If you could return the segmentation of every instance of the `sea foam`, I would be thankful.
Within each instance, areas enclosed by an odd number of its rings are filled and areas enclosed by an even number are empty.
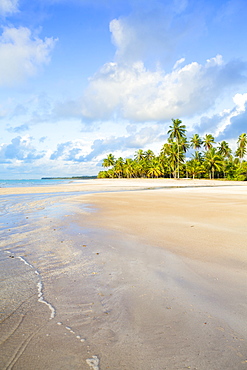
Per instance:
[[[55,309],[49,302],[44,299],[43,289],[43,285],[41,276],[39,272],[35,269],[33,265],[32,265],[23,258],[23,257],[20,256],[16,257],[20,260],[32,269],[33,269],[35,274],[38,276],[39,280],[37,284],[38,292],[38,302],[42,303],[48,306],[51,312],[50,316],[50,320],[54,318],[56,313]]]
[[[86,360],[86,362],[93,370],[97,370],[101,369],[99,367],[99,358],[96,356],[92,356],[92,358]]]

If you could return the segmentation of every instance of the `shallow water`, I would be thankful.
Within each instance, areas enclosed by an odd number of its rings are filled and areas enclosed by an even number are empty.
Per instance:
[[[200,301],[191,298],[195,292],[189,287],[191,274],[184,261],[162,249],[139,244],[138,240],[132,237],[90,227],[87,223],[86,216],[88,212],[94,211],[89,204],[83,204],[77,201],[74,195],[49,194],[2,197],[1,215],[0,270],[0,291],[1,295],[0,312],[0,361],[2,369],[100,369],[125,370],[176,369],[245,369],[246,341],[216,315],[211,315],[210,304],[204,311]],[[197,293],[203,285],[198,282]]]
[[[30,179],[24,180],[26,179],[16,180],[6,180],[0,179],[0,188],[2,187],[6,188],[13,187],[26,187],[41,186],[50,185],[48,186],[63,184],[67,184],[75,181],[71,179]]]

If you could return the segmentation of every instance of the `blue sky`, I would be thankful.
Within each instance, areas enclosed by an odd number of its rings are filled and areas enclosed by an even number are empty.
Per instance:
[[[194,133],[212,133],[218,141],[226,139],[235,150],[237,137],[243,132],[247,132],[247,6],[245,0],[78,0],[0,0],[0,178],[37,178],[49,176],[63,176],[96,175],[101,168],[102,159],[109,153],[123,157],[132,156],[137,149],[152,149],[157,155],[167,138],[166,134],[172,118],[180,118],[187,127],[189,139]]]

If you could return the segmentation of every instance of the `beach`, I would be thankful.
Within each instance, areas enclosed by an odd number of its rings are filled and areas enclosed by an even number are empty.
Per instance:
[[[247,369],[247,183],[214,180],[130,179],[98,179],[85,181],[75,181],[65,185],[22,188],[0,188],[2,205],[0,255],[0,365],[0,369],[68,369],[155,370],[196,369],[204,370]]]

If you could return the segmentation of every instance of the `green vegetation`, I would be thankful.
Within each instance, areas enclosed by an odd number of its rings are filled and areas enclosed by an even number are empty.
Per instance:
[[[113,154],[109,154],[103,161],[102,166],[107,169],[99,172],[98,178],[157,178],[161,177],[168,178],[200,178],[236,180],[247,180],[247,162],[243,159],[247,151],[247,137],[246,133],[242,133],[239,137],[237,143],[237,149],[234,155],[226,140],[216,144],[214,136],[207,134],[202,138],[197,134],[188,140],[186,136],[186,126],[182,124],[182,121],[178,119],[172,119],[172,124],[167,132],[168,136],[167,142],[162,147],[160,153],[156,156],[151,149],[146,151],[140,149],[135,152],[133,158],[128,158],[124,159],[121,157],[116,159]],[[193,153],[190,159],[186,158],[186,153],[190,147]]]

